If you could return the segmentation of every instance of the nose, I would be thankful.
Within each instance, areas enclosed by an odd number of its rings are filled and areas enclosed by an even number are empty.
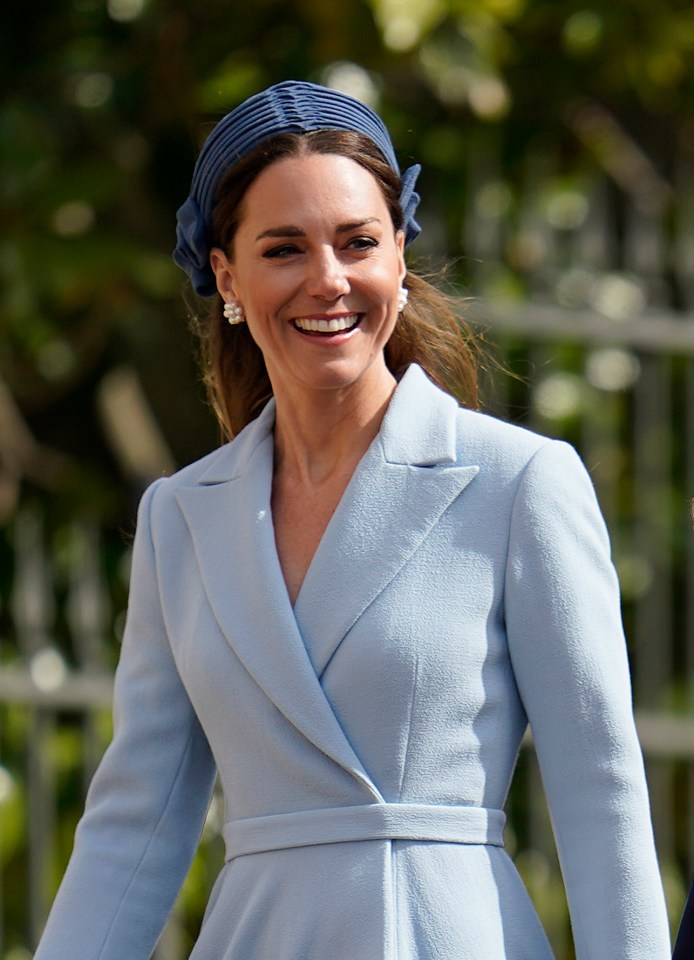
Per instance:
[[[330,248],[319,251],[311,260],[305,283],[306,292],[311,296],[330,302],[334,301],[347,294],[351,289],[345,266],[336,255],[334,250]]]

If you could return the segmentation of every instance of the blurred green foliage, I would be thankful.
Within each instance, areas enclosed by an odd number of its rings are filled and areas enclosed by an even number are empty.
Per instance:
[[[71,510],[79,502],[112,519],[122,514],[118,470],[105,446],[93,403],[94,390],[105,370],[124,359],[135,364],[176,461],[187,462],[216,442],[216,432],[201,400],[179,297],[183,277],[170,261],[175,209],[185,198],[196,147],[216,117],[265,84],[288,77],[304,77],[340,85],[373,102],[386,116],[402,158],[424,161],[422,217],[427,227],[414,254],[436,262],[452,257],[460,265],[451,279],[467,281],[464,218],[473,200],[512,206],[535,153],[552,153],[565,180],[548,185],[545,202],[568,217],[581,203],[581,178],[604,163],[604,132],[576,122],[583,104],[598,102],[642,149],[667,182],[682,144],[692,151],[694,14],[690,5],[676,0],[616,0],[608,6],[563,0],[355,0],[351,4],[306,0],[291,4],[270,0],[249,4],[171,0],[31,0],[7,10],[0,39],[0,371],[39,440],[70,455],[81,469],[62,477]],[[501,194],[472,198],[469,171],[486,162],[497,164]]]
[[[184,464],[216,445],[218,433],[202,398],[181,294],[184,276],[170,262],[176,208],[186,197],[196,149],[214,121],[246,96],[282,78],[303,78],[333,84],[372,103],[385,117],[403,163],[421,161],[422,232],[413,257],[433,268],[450,261],[449,281],[482,296],[522,300],[537,293],[526,264],[538,265],[530,246],[519,241],[528,189],[544,220],[567,241],[553,251],[567,270],[560,293],[571,304],[591,279],[572,273],[571,229],[585,214],[588,191],[597,176],[605,176],[618,235],[623,196],[659,203],[667,224],[681,164],[694,160],[694,8],[683,0],[613,0],[609,4],[569,0],[258,0],[254,3],[180,0],[25,0],[4,10],[0,50],[0,376],[23,422],[41,446],[61,456],[55,474],[11,468],[0,436],[0,476],[19,487],[19,503],[41,500],[58,563],[61,538],[75,514],[93,513],[105,530],[105,570],[115,598],[113,614],[122,616],[124,592],[119,564],[132,524],[139,484],[123,467],[106,435],[97,397],[108,372],[125,364],[134,370],[175,463]],[[575,440],[586,409],[617,438],[629,428],[627,390],[635,361],[628,352],[600,360],[586,377],[585,352],[574,345],[555,352],[551,363],[510,339],[505,362],[522,376],[503,385],[505,411]],[[24,885],[25,799],[20,772],[28,716],[20,708],[4,708],[2,718],[0,784],[0,857],[16,892]],[[60,787],[59,873],[80,805],[80,742],[69,723],[54,744]],[[6,602],[11,584],[12,510],[6,510],[0,545],[0,631],[2,663],[17,659]],[[213,841],[202,850],[183,894],[192,916],[199,916],[219,852]],[[481,222],[510,224],[484,264],[468,229],[473,213]],[[564,908],[544,881],[544,867],[528,857],[523,868],[553,920]],[[14,893],[15,921],[7,923],[8,943],[24,954],[26,920]],[[629,463],[611,464],[623,478],[616,518],[630,510]],[[647,576],[626,545],[623,554],[627,585]],[[607,360],[624,380],[624,387],[604,392]],[[58,623],[59,640],[70,657],[67,626]],[[541,375],[542,397],[522,379]],[[671,305],[683,306],[676,283],[667,297]]]

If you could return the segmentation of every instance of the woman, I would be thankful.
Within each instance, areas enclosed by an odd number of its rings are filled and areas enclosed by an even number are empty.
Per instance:
[[[473,361],[441,297],[405,268],[403,247],[417,234],[414,167],[401,178],[388,134],[373,111],[341,93],[293,81],[260,93],[224,118],[209,137],[196,164],[191,195],[180,211],[176,257],[200,295],[218,295],[205,341],[206,376],[215,408],[232,442],[146,491],[139,513],[128,623],[116,685],[116,734],[91,788],[72,859],[36,958],[40,960],[145,960],[154,946],[193,855],[217,769],[225,792],[227,860],[213,891],[193,958],[203,960],[550,960],[550,948],[521,880],[503,849],[504,802],[527,720],[533,729],[563,866],[579,960],[665,960],[669,947],[641,758],[633,724],[616,581],[591,483],[571,448],[460,407],[441,386],[473,394]]]

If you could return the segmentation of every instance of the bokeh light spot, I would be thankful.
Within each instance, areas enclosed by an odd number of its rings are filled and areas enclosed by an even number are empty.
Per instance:
[[[580,10],[575,13],[565,22],[563,33],[564,45],[569,52],[576,54],[583,54],[589,52],[596,47],[601,38],[603,30],[603,21],[601,16],[593,10]]]
[[[536,388],[533,399],[533,406],[540,415],[551,420],[564,420],[579,413],[582,405],[583,397],[582,382],[580,378],[574,374],[561,372],[548,376],[539,382]]]
[[[108,0],[107,5],[108,16],[115,21],[120,22],[130,22],[136,20],[144,11],[146,4],[146,0]]]
[[[79,200],[64,203],[55,210],[52,220],[53,229],[59,236],[70,237],[82,235],[88,232],[95,224],[95,213],[93,207],[85,201]]]
[[[109,99],[113,90],[113,79],[109,74],[102,72],[94,72],[85,75],[77,81],[74,91],[74,101],[78,106],[88,109],[93,109],[103,106]]]
[[[340,61],[328,66],[323,73],[323,81],[325,85],[365,103],[373,108],[377,107],[379,98],[377,89],[369,73],[362,67],[352,62],[346,61]]]
[[[586,375],[589,382],[598,389],[614,392],[624,391],[633,386],[639,377],[641,368],[638,358],[632,353],[626,350],[618,348],[605,348],[593,351],[588,357],[586,364]]]
[[[45,692],[50,692],[59,688],[65,681],[67,677],[67,669],[64,659],[58,651],[52,648],[46,647],[35,654],[30,663],[30,673],[33,681],[38,688]]]
[[[618,321],[626,321],[639,314],[643,309],[646,302],[645,293],[637,280],[620,274],[613,273],[605,275],[596,284],[591,299],[592,305],[600,312],[611,319]]]

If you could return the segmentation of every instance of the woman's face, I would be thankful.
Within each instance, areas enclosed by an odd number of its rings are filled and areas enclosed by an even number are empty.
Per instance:
[[[358,383],[374,387],[389,377],[382,352],[397,320],[397,294],[405,275],[403,231],[395,232],[385,199],[375,178],[355,161],[338,155],[316,155],[283,159],[264,169],[245,194],[239,227],[235,236],[232,261],[219,248],[212,251],[211,260],[220,293],[227,300],[233,297],[243,306],[250,332],[263,354],[275,395],[291,397],[295,391],[340,389]]]

